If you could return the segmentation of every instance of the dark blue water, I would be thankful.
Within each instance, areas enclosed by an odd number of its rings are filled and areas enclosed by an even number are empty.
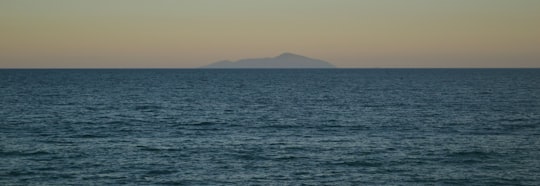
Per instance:
[[[385,185],[407,185],[430,184],[453,185],[540,185],[540,69],[335,69],[331,70],[0,70],[0,185],[39,185],[93,184],[102,185],[130,184],[141,185],[155,184],[218,185],[272,184]]]

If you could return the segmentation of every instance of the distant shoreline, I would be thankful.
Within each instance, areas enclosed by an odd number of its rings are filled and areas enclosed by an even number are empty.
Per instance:
[[[355,68],[342,68],[338,67],[334,68],[196,68],[198,67],[192,68],[66,68],[61,67],[57,68],[0,68],[0,70],[199,70],[203,71],[208,70],[216,70],[214,71],[223,70],[378,70],[376,69],[385,70],[445,70],[449,70],[453,69],[460,70],[479,70],[483,69],[487,70],[494,69],[492,70],[501,69],[536,69],[540,69],[540,67],[464,67],[452,68],[448,68],[416,67],[377,67]]]

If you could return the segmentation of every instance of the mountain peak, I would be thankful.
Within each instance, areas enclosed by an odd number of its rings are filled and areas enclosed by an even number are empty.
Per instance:
[[[285,52],[283,53],[278,56],[277,57],[277,58],[292,57],[305,57],[303,56],[302,56],[295,54],[287,52]]]
[[[241,59],[241,60],[230,62],[232,61],[221,61],[202,67],[203,68],[335,68],[335,66],[328,62],[322,60],[314,59],[299,55],[287,52],[285,52],[276,57],[270,58]]]

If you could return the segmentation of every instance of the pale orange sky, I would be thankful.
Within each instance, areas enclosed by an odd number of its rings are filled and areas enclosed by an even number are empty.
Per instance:
[[[202,66],[220,60],[236,60],[241,58],[272,57],[284,52],[289,52],[329,61],[339,67],[369,68],[374,67],[540,67],[540,0],[409,0],[405,1],[387,0],[256,0],[151,0],[95,0],[89,1],[55,0],[40,1],[28,0],[2,0],[0,4],[0,68],[189,68]]]

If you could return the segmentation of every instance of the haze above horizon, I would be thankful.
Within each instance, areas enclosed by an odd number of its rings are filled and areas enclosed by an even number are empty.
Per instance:
[[[141,0],[106,0],[84,1],[58,0],[41,1],[21,0],[8,0],[0,2],[0,68],[197,68],[217,61],[267,57],[289,52],[327,61],[341,68],[399,68],[403,67],[448,68],[540,68],[540,5],[540,1],[534,0],[509,1],[505,0],[458,0],[446,1],[412,0],[408,1],[376,0],[359,1],[355,0],[330,1],[326,0],[264,0],[260,1],[242,0],[215,1],[207,0],[172,1],[168,0],[145,1]]]

